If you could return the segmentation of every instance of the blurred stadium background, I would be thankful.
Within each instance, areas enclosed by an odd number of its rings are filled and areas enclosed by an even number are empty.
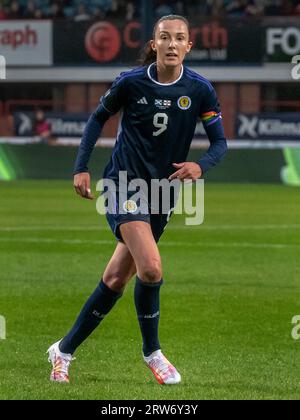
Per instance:
[[[0,397],[4,399],[20,398],[181,399],[222,398],[299,398],[299,355],[297,344],[291,337],[291,319],[299,310],[299,223],[300,205],[299,190],[294,186],[300,186],[300,73],[292,62],[294,56],[300,55],[300,0],[91,0],[87,1],[69,0],[48,1],[0,0],[0,54],[6,58],[6,79],[0,80],[0,312],[7,320],[7,341],[0,340],[1,356]],[[101,335],[96,334],[79,352],[79,361],[72,371],[73,386],[62,391],[48,384],[49,369],[43,355],[48,345],[65,332],[93,287],[114,247],[113,237],[102,219],[100,228],[94,204],[76,199],[72,190],[72,171],[78,145],[88,116],[118,74],[137,65],[138,53],[151,35],[154,20],[169,13],[183,14],[189,17],[194,48],[186,63],[214,83],[221,103],[223,119],[230,150],[225,162],[206,175],[206,219],[203,227],[183,229],[183,219],[178,216],[170,225],[160,245],[168,283],[163,292],[162,340],[171,359],[175,360],[185,379],[181,387],[172,390],[158,388],[141,365],[139,335],[136,324],[131,293],[127,294],[109,320],[104,323]],[[114,143],[118,122],[117,115],[107,123],[92,158],[91,171],[95,179],[100,179]],[[208,145],[203,128],[199,122],[190,155],[195,160]],[[183,307],[185,311],[179,320],[176,316]]]
[[[44,110],[52,132],[51,146],[77,145],[89,113],[95,109],[100,98],[120,71],[137,65],[137,59],[144,42],[150,38],[153,21],[165,13],[184,13],[191,21],[194,48],[188,59],[188,64],[213,82],[220,98],[227,137],[233,150],[224,165],[209,174],[208,179],[228,181],[248,181],[300,183],[298,146],[300,139],[299,113],[300,109],[300,82],[292,78],[292,58],[300,53],[300,0],[271,0],[151,1],[93,0],[82,2],[76,0],[46,1],[1,1],[0,3],[0,52],[7,60],[7,80],[0,83],[0,120],[1,152],[0,179],[69,177],[74,151],[71,147],[63,151],[59,148],[49,151],[56,160],[55,171],[43,148],[36,145],[39,141],[35,118],[38,109]],[[118,117],[114,117],[106,126],[99,145],[111,147],[115,137]],[[195,136],[194,148],[206,147],[204,131],[200,123]],[[32,165],[32,157],[37,156],[38,165]],[[97,166],[99,175],[99,158],[97,153]]]

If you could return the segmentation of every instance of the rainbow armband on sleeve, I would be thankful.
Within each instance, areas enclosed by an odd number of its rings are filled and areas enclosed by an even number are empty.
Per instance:
[[[210,111],[212,112],[208,112],[201,115],[201,120],[204,126],[209,126],[213,124],[219,120],[223,118],[222,117],[221,113],[218,113],[214,111]]]

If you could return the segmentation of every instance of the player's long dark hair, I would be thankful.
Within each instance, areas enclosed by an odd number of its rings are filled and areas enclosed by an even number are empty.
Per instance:
[[[142,66],[147,65],[149,65],[157,60],[157,55],[156,53],[151,47],[150,41],[148,41],[142,50],[139,62]],[[164,16],[157,21],[154,27],[153,34],[153,39],[155,39],[155,35],[158,25],[162,22],[168,20],[180,20],[184,22],[187,26],[189,32],[190,30],[190,25],[188,21],[185,17],[178,15],[166,15],[168,16]]]

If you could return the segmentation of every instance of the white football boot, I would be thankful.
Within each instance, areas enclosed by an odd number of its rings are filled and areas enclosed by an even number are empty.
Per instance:
[[[171,385],[181,383],[181,376],[174,366],[170,363],[162,353],[161,350],[157,350],[148,357],[143,356],[146,365],[150,368],[159,384]]]
[[[47,351],[49,356],[48,360],[52,365],[52,371],[50,376],[50,380],[54,382],[69,383],[69,367],[72,360],[74,360],[71,354],[66,354],[62,353],[59,349],[59,345],[60,341],[52,345]]]

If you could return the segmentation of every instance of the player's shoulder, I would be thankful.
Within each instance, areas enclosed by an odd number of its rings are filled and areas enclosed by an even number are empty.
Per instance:
[[[116,82],[119,83],[129,83],[134,80],[136,80],[145,76],[147,66],[142,66],[130,70],[128,71],[121,72],[119,76],[117,77]]]
[[[194,82],[193,83],[200,87],[202,90],[212,92],[214,89],[210,81],[206,78],[201,75],[195,71],[187,67],[185,67],[185,73],[186,77],[190,80]]]

